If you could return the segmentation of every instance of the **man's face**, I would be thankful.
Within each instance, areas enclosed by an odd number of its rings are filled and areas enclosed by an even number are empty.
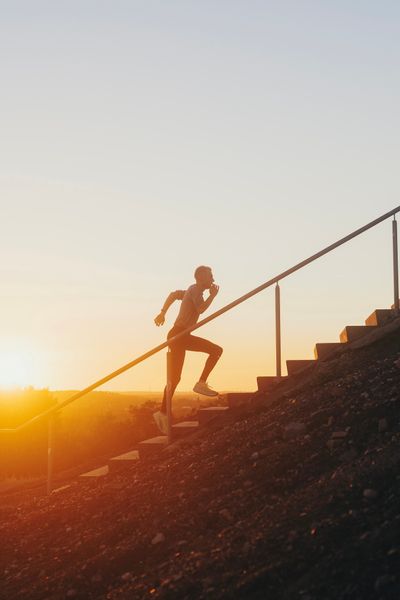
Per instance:
[[[213,283],[214,281],[213,275],[211,270],[207,271],[204,271],[201,275],[201,277],[199,283],[207,289],[209,289]]]

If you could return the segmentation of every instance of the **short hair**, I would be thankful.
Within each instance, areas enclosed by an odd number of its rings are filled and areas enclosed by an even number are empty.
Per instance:
[[[194,273],[194,276],[196,280],[198,279],[199,275],[200,275],[206,271],[211,271],[211,267],[202,265],[198,267],[197,267]]]

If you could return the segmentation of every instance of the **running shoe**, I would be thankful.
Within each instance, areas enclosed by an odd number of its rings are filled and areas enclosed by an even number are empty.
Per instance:
[[[153,414],[153,418],[157,426],[161,432],[165,435],[167,435],[168,431],[167,417],[166,414],[165,414],[160,411],[158,411]]]
[[[207,382],[199,381],[195,384],[193,390],[196,394],[197,393],[207,396],[218,396],[219,393],[211,388],[208,384]]]

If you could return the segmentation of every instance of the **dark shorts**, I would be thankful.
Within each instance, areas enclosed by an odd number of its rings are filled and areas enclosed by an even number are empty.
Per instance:
[[[203,338],[195,336],[189,333],[169,345],[171,352],[171,358],[172,380],[174,381],[179,380],[182,370],[186,351],[204,352],[210,355],[220,355],[222,350],[221,347]],[[166,339],[169,339],[181,333],[185,329],[174,326],[169,332]]]

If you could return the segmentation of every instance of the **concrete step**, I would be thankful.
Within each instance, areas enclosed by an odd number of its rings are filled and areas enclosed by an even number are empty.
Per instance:
[[[257,376],[257,386],[259,392],[266,392],[271,391],[275,388],[277,384],[286,379],[286,376],[276,377],[278,376]]]
[[[365,321],[365,326],[381,326],[383,325],[395,317],[394,311],[390,309],[376,309]]]
[[[322,359],[327,357],[333,353],[333,352],[343,345],[339,342],[337,343],[318,343],[315,345],[314,352],[315,359]]]
[[[179,439],[197,431],[198,431],[199,427],[199,421],[183,421],[172,426],[172,436],[174,440]]]
[[[67,484],[60,487],[56,488],[51,491],[52,494],[56,494],[62,492],[71,487],[71,484]]]
[[[102,478],[108,475],[109,471],[109,468],[107,464],[103,466],[85,473],[79,475],[79,479],[86,480],[97,480]]]
[[[288,377],[303,370],[313,364],[315,364],[316,361],[312,359],[308,359],[310,360],[286,360],[287,369],[288,373]]]
[[[200,427],[209,421],[225,414],[229,411],[229,407],[225,406],[216,406],[214,407],[210,407],[199,409],[197,414],[199,425]]]
[[[122,468],[128,467],[135,463],[139,458],[139,453],[136,449],[128,452],[111,458],[108,462],[109,472],[113,472]]]
[[[140,459],[144,459],[149,458],[160,453],[164,450],[167,445],[167,436],[158,436],[143,441],[138,444],[138,448],[139,454]]]
[[[227,403],[230,408],[238,407],[247,403],[254,397],[257,392],[242,392],[240,393],[227,393],[223,395]],[[220,398],[222,397],[220,394]]]
[[[363,326],[346,326],[340,334],[340,341],[343,343],[348,343],[356,340],[371,332],[374,328],[374,326],[369,326],[365,325]]]

